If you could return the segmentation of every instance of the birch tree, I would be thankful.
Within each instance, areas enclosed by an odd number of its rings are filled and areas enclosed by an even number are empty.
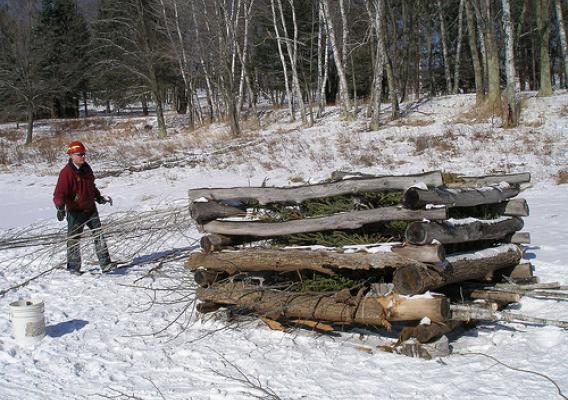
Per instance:
[[[329,36],[331,47],[333,54],[336,68],[339,79],[339,96],[344,116],[351,116],[352,110],[352,106],[349,94],[347,81],[344,66],[342,61],[343,59],[338,46],[335,31],[334,25],[329,8],[329,0],[320,0],[322,4],[328,36]]]
[[[374,130],[378,130],[380,126],[380,111],[382,95],[382,87],[383,73],[385,58],[384,29],[383,30],[384,18],[384,0],[372,0],[372,11],[370,16],[373,18],[371,22],[374,26],[377,39],[377,44],[375,60],[371,99],[373,103],[369,104],[372,108],[370,126]]]
[[[293,28],[293,40],[289,37],[286,25],[282,3],[282,0],[277,0],[278,5],[278,9],[280,13],[280,19],[283,35],[283,39],[285,43],[286,47],[292,75],[292,85],[296,100],[298,104],[300,112],[302,123],[306,125],[308,123],[307,118],[306,109],[304,103],[303,96],[298,75],[298,65],[297,61],[298,47],[298,28],[293,0],[288,0],[291,9]]]
[[[290,88],[288,73],[288,69],[286,61],[282,47],[282,41],[283,39],[280,34],[279,24],[276,11],[274,0],[270,0],[271,8],[272,12],[273,24],[275,32],[278,52],[283,70],[284,79],[286,96],[288,100],[289,115],[292,121],[296,120],[295,119],[295,114],[293,104],[293,97],[292,92]]]
[[[506,127],[517,127],[519,123],[520,111],[520,104],[519,93],[520,87],[516,72],[514,54],[513,33],[509,0],[502,0],[502,12],[503,29],[505,44],[505,68],[507,81],[507,85],[505,90],[505,94],[507,106],[503,113],[504,117],[503,122]]]
[[[465,4],[465,0],[460,0],[459,6],[458,17],[458,34],[456,48],[455,68],[454,73],[454,82],[453,93],[458,95],[459,91],[460,68],[462,39],[463,35],[463,13]]]
[[[318,33],[317,56],[317,77],[316,100],[318,105],[317,118],[321,118],[325,110],[326,103],[325,92],[328,77],[328,66],[329,54],[328,37],[325,33],[325,25],[323,11],[321,2],[318,2]]]
[[[564,69],[564,84],[565,88],[568,88],[568,48],[566,32],[564,22],[562,10],[562,5],[561,0],[555,0],[555,7],[556,13],[559,29],[560,42],[561,48],[561,56]]]

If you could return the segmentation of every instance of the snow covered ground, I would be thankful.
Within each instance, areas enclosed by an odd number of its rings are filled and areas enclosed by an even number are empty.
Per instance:
[[[228,140],[219,126],[211,126],[211,131],[191,134],[179,129],[167,140],[175,145],[173,159],[186,161],[186,165],[129,173],[97,180],[102,192],[112,196],[116,205],[99,207],[114,259],[130,262],[129,266],[104,276],[98,275],[91,243],[84,239],[84,269],[91,271],[79,277],[54,268],[64,260],[63,223],[57,223],[51,199],[58,169],[66,159],[63,154],[54,162],[25,162],[0,169],[0,240],[16,237],[18,232],[55,238],[52,245],[0,250],[0,292],[50,270],[27,285],[0,295],[0,399],[71,399],[94,398],[185,399],[247,399],[252,397],[290,399],[391,399],[422,398],[555,399],[568,395],[568,331],[557,328],[508,323],[482,324],[453,341],[454,356],[428,361],[381,352],[374,346],[393,342],[393,337],[375,335],[365,331],[348,333],[339,337],[321,336],[301,330],[286,333],[273,331],[257,321],[228,322],[221,317],[200,319],[192,310],[193,283],[182,267],[187,252],[195,245],[200,233],[188,222],[186,189],[206,186],[279,185],[323,179],[335,170],[357,170],[375,173],[402,174],[438,169],[474,175],[496,172],[532,172],[534,185],[521,194],[530,202],[531,214],[524,222],[533,239],[524,256],[533,263],[542,282],[558,281],[567,285],[568,243],[568,185],[556,185],[557,172],[568,169],[568,94],[561,93],[549,99],[528,98],[521,128],[502,131],[496,122],[467,121],[465,112],[472,103],[472,96],[453,96],[431,100],[405,116],[402,123],[392,123],[377,132],[368,132],[363,121],[342,122],[334,111],[312,128],[301,130],[298,124],[276,119],[259,133],[247,132],[244,138]],[[20,348],[11,336],[8,305],[19,298],[42,298],[46,305],[47,335],[35,348]],[[99,140],[82,131],[79,135],[93,151],[94,171],[110,170],[136,164],[133,153],[116,151],[116,143]],[[534,316],[568,321],[567,301],[524,298],[515,310]],[[140,133],[140,137],[129,136],[123,150],[153,143],[152,133]],[[112,233],[112,225],[149,228],[137,234]],[[48,127],[38,131],[38,137],[51,137]],[[358,344],[372,346],[372,353],[360,351]],[[152,222],[151,211],[163,217]]]

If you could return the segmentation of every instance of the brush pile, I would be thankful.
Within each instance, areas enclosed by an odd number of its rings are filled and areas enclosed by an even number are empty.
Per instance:
[[[497,283],[535,284],[531,264],[520,263],[523,251],[521,245],[530,242],[529,234],[522,231],[524,218],[529,212],[526,200],[517,197],[523,185],[531,181],[528,173],[478,177],[464,177],[435,171],[412,176],[373,176],[357,173],[335,173],[330,180],[319,184],[290,187],[250,187],[193,189],[189,191],[191,215],[205,235],[201,238],[202,251],[192,254],[186,264],[198,285],[199,312],[209,312],[225,306],[241,313],[255,313],[272,326],[284,324],[304,324],[319,329],[350,325],[371,325],[390,329],[393,322],[405,321],[408,326],[401,335],[425,343],[459,327],[475,313],[484,310],[492,315],[505,305],[520,300],[519,292],[486,286]]]

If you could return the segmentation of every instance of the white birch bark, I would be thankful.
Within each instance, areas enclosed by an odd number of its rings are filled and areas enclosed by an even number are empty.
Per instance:
[[[298,75],[297,60],[298,29],[294,4],[293,5],[293,0],[288,0],[292,12],[293,30],[293,39],[292,44],[288,34],[281,0],[277,0],[280,14],[284,37],[292,74],[292,87],[295,94],[296,101],[298,102],[302,123],[307,125],[307,119],[306,110],[303,98],[303,94],[301,88]]]
[[[450,94],[452,91],[452,87],[450,67],[449,65],[450,63],[446,38],[446,32],[445,23],[442,5],[442,0],[437,0],[437,6],[439,15],[440,23],[440,30],[442,46],[444,62],[444,71],[446,83],[446,94]]]
[[[517,127],[519,122],[520,104],[519,95],[520,87],[516,72],[514,54],[513,33],[510,8],[509,0],[502,0],[502,8],[503,12],[502,16],[506,55],[505,66],[507,85],[505,92],[507,99],[507,104],[508,108],[504,114],[505,117],[504,124],[510,127]]]
[[[219,109],[217,104],[214,98],[214,92],[210,74],[205,62],[203,55],[203,50],[200,44],[200,34],[197,22],[194,4],[194,2],[190,0],[192,19],[194,27],[194,32],[196,36],[196,40],[195,41],[201,67],[205,78],[206,86],[206,92],[207,100],[209,108],[210,116],[210,120],[212,123],[216,115],[219,116]]]
[[[340,100],[344,115],[351,115],[352,109],[351,101],[349,96],[348,87],[344,66],[342,63],[342,58],[337,43],[334,26],[329,9],[329,0],[320,0],[322,4],[329,38],[339,79],[339,90]]]
[[[288,101],[288,105],[290,117],[293,122],[295,119],[293,104],[293,98],[292,93],[290,89],[290,85],[288,75],[288,70],[284,54],[282,48],[282,39],[279,31],[274,0],[270,0],[271,7],[273,20],[273,24],[277,41],[277,45],[278,51],[282,66],[284,75],[285,87],[286,94]]]
[[[454,74],[454,82],[453,93],[458,95],[459,91],[460,67],[461,55],[461,51],[463,32],[463,13],[465,4],[465,0],[460,0],[459,8],[458,21],[458,35],[456,49],[455,67]]]
[[[372,98],[373,100],[371,118],[371,129],[376,130],[380,127],[380,110],[382,95],[382,85],[385,56],[385,48],[383,32],[383,26],[384,21],[383,17],[384,13],[384,0],[373,0],[374,10],[374,18],[373,22],[377,36],[377,46],[374,69],[373,86],[373,93]]]
[[[568,46],[566,32],[565,28],[564,23],[561,0],[555,0],[555,6],[559,28],[559,33],[561,45],[562,58],[564,66],[564,84],[567,89],[568,87]]]
[[[325,103],[323,100],[325,97],[324,68],[324,58],[327,54],[327,36],[324,40],[323,29],[323,20],[321,3],[318,3],[318,30],[317,53],[317,78],[316,101],[318,108],[316,116],[317,118],[321,117],[325,109]]]

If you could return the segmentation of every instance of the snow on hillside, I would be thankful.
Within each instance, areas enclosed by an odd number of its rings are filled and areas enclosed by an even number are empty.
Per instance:
[[[214,125],[188,133],[177,116],[169,115],[171,137],[164,141],[157,140],[152,118],[93,120],[92,125],[58,131],[53,123],[42,123],[36,132],[37,146],[26,150],[5,135],[0,135],[0,150],[15,161],[0,168],[0,236],[3,240],[27,234],[43,240],[54,240],[51,245],[0,250],[0,292],[49,270],[26,285],[0,295],[0,399],[27,399],[135,398],[144,399],[244,399],[253,398],[307,399],[472,398],[553,399],[568,395],[568,331],[557,328],[508,323],[482,324],[453,341],[454,356],[428,361],[381,352],[375,346],[393,343],[392,335],[361,330],[347,332],[340,337],[319,336],[303,329],[287,333],[272,331],[256,320],[229,322],[221,316],[201,318],[192,311],[193,284],[182,264],[200,236],[187,217],[187,189],[206,186],[283,185],[322,180],[335,170],[353,170],[382,174],[405,174],[435,169],[477,175],[493,172],[532,172],[534,185],[523,193],[532,211],[525,224],[533,239],[524,256],[534,264],[541,281],[567,284],[568,242],[568,185],[556,185],[558,171],[568,171],[568,93],[560,92],[551,98],[538,98],[528,93],[521,128],[501,130],[498,119],[475,120],[470,110],[475,98],[466,95],[437,98],[408,106],[402,120],[386,124],[381,130],[369,133],[363,120],[344,122],[333,108],[313,127],[303,130],[298,122],[288,122],[283,111],[266,114],[262,131],[246,130],[242,138],[230,139],[224,126]],[[84,268],[93,272],[77,277],[55,267],[64,260],[63,223],[57,223],[51,197],[59,169],[65,161],[65,155],[57,152],[72,137],[85,141],[95,172],[114,171],[162,159],[164,167],[97,179],[100,191],[113,197],[115,205],[99,207],[114,258],[129,262],[129,266],[104,276],[98,275],[91,243],[84,239]],[[48,334],[36,348],[19,348],[12,337],[7,305],[16,300],[35,296],[45,301]],[[525,298],[515,310],[538,317],[568,320],[568,302]],[[373,352],[361,352],[359,345],[369,346]]]

